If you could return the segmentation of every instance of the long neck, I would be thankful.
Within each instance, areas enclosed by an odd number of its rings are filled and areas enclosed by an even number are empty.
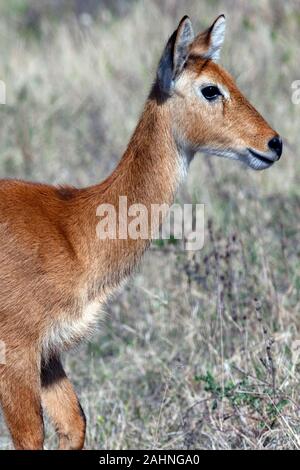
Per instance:
[[[97,208],[102,204],[109,204],[119,210],[119,196],[126,196],[128,208],[133,204],[142,204],[150,212],[153,204],[172,204],[177,189],[184,174],[184,159],[180,154],[173,135],[168,109],[166,106],[157,104],[154,100],[148,100],[141,118],[131,139],[127,149],[115,171],[103,182],[97,185],[84,189],[78,199],[77,224],[81,229],[80,238],[86,240],[85,250],[88,254],[85,259],[92,265],[98,264],[99,269],[106,272],[110,283],[116,284],[131,271],[149,244],[149,239],[135,240],[128,239],[108,240],[100,243],[96,236],[96,226],[99,221],[96,216]]]
[[[79,211],[85,219],[89,218],[94,221],[97,207],[101,204],[111,204],[118,210],[120,196],[126,196],[128,207],[133,204],[143,204],[149,212],[152,204],[172,204],[176,192],[181,181],[185,175],[187,163],[176,143],[169,114],[169,109],[167,105],[160,105],[153,99],[149,99],[146,103],[144,111],[130,141],[128,146],[119,164],[110,176],[100,184],[84,189],[79,198],[83,210]]]
[[[176,191],[181,180],[184,163],[176,145],[171,126],[168,107],[157,104],[153,99],[146,102],[145,109],[124,155],[116,169],[106,181],[95,188],[102,192],[105,187],[106,196],[114,201],[116,196],[127,196],[128,204],[139,203],[143,204],[147,207],[152,204],[172,203]]]

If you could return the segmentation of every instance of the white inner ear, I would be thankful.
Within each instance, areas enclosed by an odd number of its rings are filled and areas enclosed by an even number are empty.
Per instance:
[[[224,16],[221,16],[216,22],[211,33],[210,43],[210,47],[208,53],[206,54],[208,58],[209,58],[214,61],[216,61],[219,59],[220,53],[224,40],[225,37],[226,21]]]

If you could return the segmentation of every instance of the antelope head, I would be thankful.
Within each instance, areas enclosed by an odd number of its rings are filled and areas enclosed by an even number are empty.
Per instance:
[[[156,97],[168,110],[172,124],[172,128],[177,144],[185,155],[192,156],[198,151],[242,161],[255,170],[262,170],[268,168],[282,156],[282,140],[244,96],[236,85],[233,79],[217,62],[224,39],[225,29],[225,17],[221,14],[206,31],[194,36],[192,25],[190,20],[187,16],[182,19],[177,29],[170,38],[165,48],[158,67],[157,78],[154,88]]]

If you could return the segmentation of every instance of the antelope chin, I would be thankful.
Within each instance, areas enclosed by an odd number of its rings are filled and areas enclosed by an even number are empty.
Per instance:
[[[246,162],[249,167],[255,170],[263,170],[268,168],[273,165],[276,160],[273,159],[271,155],[260,153],[249,148],[247,150]]]
[[[252,149],[248,148],[245,150],[226,149],[210,148],[204,147],[199,150],[209,155],[217,156],[230,159],[239,161],[245,164],[252,169],[257,170],[264,170],[268,168],[274,164],[279,158],[274,158],[274,154],[268,154],[260,153]]]

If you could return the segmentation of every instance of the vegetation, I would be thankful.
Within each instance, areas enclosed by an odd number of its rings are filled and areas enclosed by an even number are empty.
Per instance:
[[[187,182],[178,195],[178,202],[205,202],[206,228],[204,249],[195,253],[183,251],[180,243],[154,244],[137,274],[108,306],[93,341],[66,356],[66,367],[77,389],[88,419],[87,447],[117,449],[138,448],[183,449],[300,449],[300,383],[300,170],[300,107],[291,102],[291,83],[299,77],[300,19],[298,1],[189,0],[113,1],[0,0],[0,77],[7,85],[7,105],[0,105],[0,176],[83,186],[101,180],[113,169],[125,148],[149,90],[159,55],[168,36],[185,13],[190,14],[196,30],[206,27],[220,13],[227,13],[228,27],[222,62],[235,76],[240,87],[263,114],[285,138],[284,156],[278,164],[266,172],[255,173],[235,163],[198,155],[191,166]],[[0,448],[9,448],[8,432],[0,419]],[[47,425],[49,449],[55,446],[54,431]]]

